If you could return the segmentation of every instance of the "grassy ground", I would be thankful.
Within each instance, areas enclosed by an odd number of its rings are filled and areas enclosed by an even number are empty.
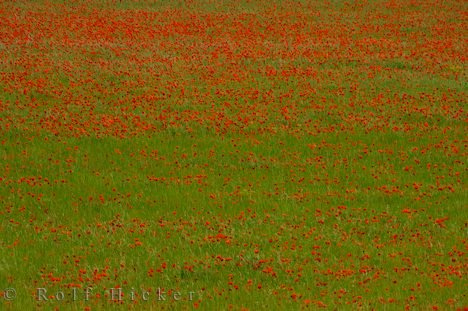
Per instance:
[[[336,310],[466,309],[467,238],[466,143],[466,7],[460,1],[371,1],[367,2],[315,1],[121,1],[1,1],[0,6],[0,295],[1,310],[106,310],[111,309],[294,310],[326,308]]]

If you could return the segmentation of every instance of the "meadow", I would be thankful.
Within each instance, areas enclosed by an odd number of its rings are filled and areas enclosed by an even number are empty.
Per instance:
[[[0,1],[0,310],[468,310],[466,274],[468,270],[467,156],[466,3],[457,0],[323,1],[236,0],[146,1],[129,0]]]

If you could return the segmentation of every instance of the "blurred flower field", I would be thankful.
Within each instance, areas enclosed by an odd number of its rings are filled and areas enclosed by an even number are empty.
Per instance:
[[[468,237],[467,188],[467,94],[466,66],[467,44],[467,7],[463,1],[382,1],[227,1],[40,0],[36,1],[0,1],[0,291],[0,310],[359,310],[467,310],[466,282]]]

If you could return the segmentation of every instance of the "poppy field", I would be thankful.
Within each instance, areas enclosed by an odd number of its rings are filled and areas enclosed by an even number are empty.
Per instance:
[[[467,310],[468,232],[467,151],[466,2],[457,0],[293,1],[240,0],[142,1],[133,0],[15,1],[0,1],[0,310]]]

